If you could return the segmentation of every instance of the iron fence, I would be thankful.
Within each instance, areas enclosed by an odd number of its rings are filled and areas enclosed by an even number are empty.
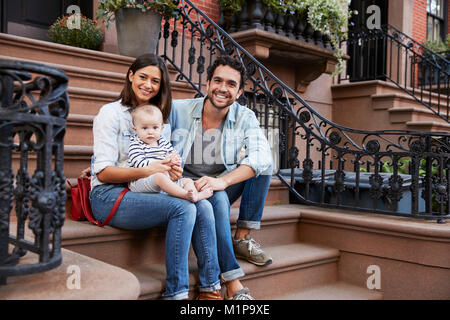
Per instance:
[[[350,57],[345,71],[338,76],[338,84],[347,81],[354,82],[379,79],[391,81],[421,104],[430,110],[439,118],[449,123],[450,101],[449,94],[449,88],[450,61],[444,56],[437,54],[400,31],[393,26],[387,24],[378,29],[359,28],[350,30],[348,39],[341,43],[341,47],[346,48],[347,53]]]
[[[218,54],[226,54],[234,56],[246,66],[248,81],[240,103],[252,105],[251,99],[259,97],[267,111],[256,111],[262,114],[272,114],[277,116],[262,118],[278,122],[273,128],[279,129],[277,170],[275,174],[287,185],[297,201],[307,204],[333,208],[339,208],[436,220],[443,223],[450,215],[449,195],[450,167],[450,134],[446,132],[436,133],[391,130],[377,131],[358,130],[341,126],[325,118],[231,38],[226,32],[188,0],[182,0],[180,4],[180,19],[166,21],[161,34],[162,40],[157,52],[177,71],[176,81],[187,83],[195,89],[198,96],[203,96],[206,69]],[[370,204],[364,203],[366,195],[369,199]],[[266,129],[267,124],[262,121],[262,127]],[[382,172],[383,168],[388,168],[388,172]],[[418,58],[422,58],[418,53],[414,53]],[[396,36],[386,37],[394,40]],[[387,200],[388,205],[382,205]]]
[[[69,104],[66,90],[68,79],[63,71],[40,64],[16,61],[0,60],[0,218],[0,284],[7,284],[7,277],[36,273],[52,269],[61,264],[61,230],[65,217],[66,192],[64,187],[65,181],[63,169],[64,151],[63,141]],[[20,258],[28,253],[30,257],[26,263],[21,262]],[[10,215],[13,208],[15,209],[15,218]],[[17,225],[13,231],[13,225]]]

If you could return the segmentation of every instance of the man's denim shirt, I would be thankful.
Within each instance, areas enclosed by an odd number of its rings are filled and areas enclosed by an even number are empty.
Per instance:
[[[272,174],[273,163],[271,150],[268,142],[253,111],[235,102],[230,107],[224,125],[221,143],[221,158],[226,168],[227,172],[234,170],[238,164],[243,165],[247,165],[254,169],[256,177],[261,174],[268,175]],[[196,99],[189,99],[173,100],[171,113],[169,119],[172,128],[171,142],[182,158],[184,164],[194,141],[194,137],[197,127],[202,124],[202,112],[205,98],[198,98]],[[241,155],[242,146],[245,146],[245,156]]]

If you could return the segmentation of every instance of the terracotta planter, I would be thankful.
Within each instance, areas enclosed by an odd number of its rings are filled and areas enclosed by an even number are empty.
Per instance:
[[[162,16],[157,12],[143,12],[139,9],[131,8],[121,8],[115,12],[118,45],[119,53],[126,56],[137,57],[145,53],[154,53],[159,39],[159,35],[161,27]]]

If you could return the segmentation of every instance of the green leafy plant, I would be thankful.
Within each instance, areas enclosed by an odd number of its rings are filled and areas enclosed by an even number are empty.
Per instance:
[[[347,39],[347,26],[349,18],[357,12],[355,11],[348,10],[347,5],[347,0],[287,0],[292,3],[290,6],[299,16],[306,16],[308,22],[314,30],[317,30],[330,37],[330,40],[336,50],[335,54],[334,54],[338,61],[338,65],[334,74],[340,73],[344,67],[343,52],[339,45],[340,41]]]
[[[102,19],[107,22],[107,27],[109,27],[109,24],[115,20],[114,14],[118,9],[123,8],[135,8],[139,9],[143,12],[153,11],[158,12],[165,18],[178,17],[179,15],[179,10],[177,5],[171,0],[144,0],[140,1],[132,0],[99,0],[97,11],[97,19]]]
[[[341,72],[344,68],[343,51],[339,47],[339,43],[347,38],[347,26],[349,18],[357,11],[348,10],[347,0],[262,0],[262,2],[276,14],[291,14],[301,19],[306,19],[313,29],[321,32],[329,36],[331,42],[336,50],[334,54],[338,61],[338,65],[333,75]],[[219,0],[220,5],[223,10],[228,10],[235,13],[240,11],[244,0]]]
[[[397,174],[410,174],[409,169],[411,158],[409,157],[406,157],[399,159],[397,169]],[[420,177],[426,177],[426,159],[421,158],[419,164],[418,172]],[[387,161],[382,162],[381,171],[383,173],[394,173],[394,167]],[[438,212],[439,210],[439,206],[435,198],[435,194],[432,194],[432,210]],[[439,176],[439,168],[432,165],[431,168],[431,176]],[[367,168],[360,168],[360,172],[367,172]],[[446,176],[447,174],[447,169],[443,169],[443,175]],[[444,212],[446,209],[446,204],[444,207]]]
[[[74,21],[73,19],[69,20],[70,14],[59,18],[49,27],[48,36],[52,42],[90,49],[98,50],[104,39],[102,32],[97,27],[96,22],[80,14],[80,21],[79,28],[71,27],[67,27]]]
[[[241,11],[243,3],[247,0],[219,0],[219,4],[221,9],[226,12],[227,11],[231,13],[235,13]]]
[[[448,34],[446,38],[445,44],[442,40],[427,40],[422,43],[423,45],[432,51],[440,55],[445,57],[446,54],[450,52],[450,34]]]

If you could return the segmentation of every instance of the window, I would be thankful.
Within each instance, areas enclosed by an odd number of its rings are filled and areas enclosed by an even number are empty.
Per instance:
[[[447,10],[446,7],[446,0],[427,0],[427,40],[444,40],[446,35],[445,24],[445,14]]]

